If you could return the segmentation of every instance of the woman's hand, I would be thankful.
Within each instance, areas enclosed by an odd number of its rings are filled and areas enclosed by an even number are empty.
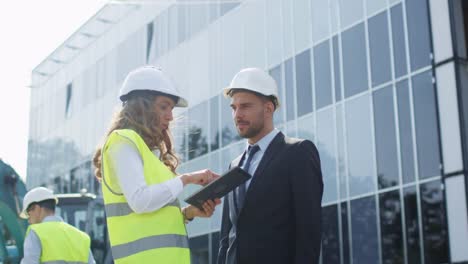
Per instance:
[[[191,183],[191,184],[206,185],[218,178],[221,176],[217,174],[208,169],[204,169],[204,170],[197,171],[182,175],[181,178],[182,181],[184,186]]]
[[[202,206],[204,210],[201,210],[198,208],[194,206],[190,205],[183,209],[184,211],[185,209],[185,217],[189,220],[193,219],[195,217],[202,217],[206,218],[212,216],[215,210],[215,207],[221,203],[221,199],[216,199],[214,200],[209,200],[205,202]]]

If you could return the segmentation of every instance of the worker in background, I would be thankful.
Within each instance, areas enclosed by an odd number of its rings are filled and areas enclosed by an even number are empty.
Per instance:
[[[72,226],[64,222],[62,218],[55,215],[55,208],[58,201],[51,190],[43,187],[38,187],[29,191],[25,196],[23,202],[23,210],[19,216],[28,220],[30,224],[26,233],[26,237],[24,243],[24,257],[21,262],[23,264],[48,263],[95,263],[90,247],[90,238],[87,234]]]
[[[116,114],[105,139],[105,144],[97,150],[93,159],[96,177],[101,181],[111,248],[115,263],[190,263],[190,254],[185,224],[195,217],[210,217],[220,200],[205,202],[202,210],[190,205],[180,209],[177,198],[187,184],[206,185],[220,176],[208,170],[204,170],[180,175],[175,175],[179,160],[174,152],[169,127],[172,120],[174,107],[187,107],[187,102],[177,90],[174,82],[161,70],[152,66],[144,66],[129,72],[120,89],[119,98],[123,104]]]

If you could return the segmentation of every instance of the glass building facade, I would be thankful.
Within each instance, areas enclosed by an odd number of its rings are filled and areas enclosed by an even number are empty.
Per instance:
[[[157,65],[172,75],[189,101],[190,108],[176,110],[176,119],[172,128],[177,152],[182,160],[179,173],[209,168],[217,172],[225,171],[230,161],[243,151],[245,143],[235,132],[228,100],[220,92],[242,67],[259,67],[268,71],[278,83],[281,105],[275,114],[274,125],[289,136],[311,139],[317,146],[321,157],[324,186],[322,217],[322,246],[321,263],[463,263],[468,260],[467,182],[468,150],[468,94],[467,47],[468,4],[460,0],[255,0],[236,1],[209,0],[159,3],[147,1],[107,5],[33,71],[32,79],[29,148],[27,182],[29,188],[40,185],[49,186],[57,192],[78,192],[82,187],[99,194],[100,185],[94,179],[91,161],[95,147],[101,144],[113,112],[119,105],[116,93],[129,70],[145,64]],[[222,209],[217,209],[212,219],[196,219],[188,225],[193,263],[216,263]],[[189,185],[181,196],[181,201],[199,187]]]

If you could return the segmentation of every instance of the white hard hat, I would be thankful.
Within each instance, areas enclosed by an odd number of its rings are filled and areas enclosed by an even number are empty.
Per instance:
[[[136,69],[130,72],[127,76],[123,83],[119,93],[119,97],[122,102],[124,102],[128,99],[127,97],[131,92],[136,91],[154,91],[173,96],[177,97],[178,99],[175,106],[182,107],[187,107],[188,105],[187,100],[182,97],[180,93],[177,89],[175,83],[165,74],[159,69],[153,66],[144,66]]]
[[[278,108],[280,104],[278,96],[278,90],[276,82],[272,77],[263,70],[258,68],[247,68],[243,69],[235,75],[228,87],[224,88],[224,96],[227,97],[231,95],[230,93],[232,89],[242,89],[252,91],[260,94],[266,96],[270,96],[274,97],[276,101],[274,103],[276,108]]]
[[[20,212],[20,217],[26,219],[28,218],[28,215],[26,211],[31,204],[35,202],[39,202],[47,200],[54,199],[57,205],[58,201],[58,200],[55,196],[51,190],[44,187],[36,187],[27,192],[23,200],[23,209],[21,213]]]

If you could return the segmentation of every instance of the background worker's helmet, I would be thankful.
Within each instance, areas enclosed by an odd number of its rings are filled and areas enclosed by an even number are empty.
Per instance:
[[[27,192],[23,200],[23,208],[21,214],[20,212],[20,217],[26,219],[28,218],[27,210],[28,208],[32,203],[39,202],[53,199],[57,205],[58,201],[58,200],[55,196],[51,190],[44,187],[36,187]]]
[[[131,96],[132,92],[141,91],[151,91],[169,95],[177,97],[177,101],[175,106],[182,107],[187,107],[188,105],[187,100],[183,98],[178,90],[174,81],[168,76],[159,69],[153,66],[144,66],[136,69],[130,72],[125,79],[120,90],[119,95],[120,100],[123,102],[127,101]]]
[[[276,82],[272,77],[263,70],[258,68],[247,68],[243,69],[235,75],[228,87],[224,88],[224,96],[227,97],[231,96],[231,92],[236,89],[240,89],[252,91],[259,94],[263,95],[267,97],[271,97],[276,108],[278,108],[280,104],[278,96],[278,90]]]

